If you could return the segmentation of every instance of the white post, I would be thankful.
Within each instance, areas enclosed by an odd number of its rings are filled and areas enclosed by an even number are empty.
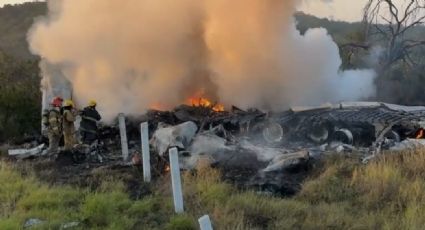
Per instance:
[[[47,90],[45,86],[42,86],[42,105],[41,114],[42,116],[45,112],[45,111],[49,109],[49,100]],[[47,127],[45,127],[42,120],[41,121],[41,127],[42,135]]]
[[[125,117],[123,113],[120,113],[119,116],[119,125],[121,141],[122,152],[123,160],[126,161],[128,160],[128,156],[129,154],[127,137],[125,119]]]
[[[172,182],[172,186],[174,202],[175,210],[176,213],[180,213],[184,212],[183,203],[182,185],[181,184],[180,170],[178,158],[178,152],[177,148],[172,148],[169,150],[170,168]]]
[[[148,126],[148,122],[145,122],[141,124],[141,143],[142,153],[143,167],[143,171],[144,181],[146,182],[150,182],[151,180],[150,160],[149,140]]]
[[[213,230],[212,225],[210,219],[208,215],[204,215],[204,216],[198,219],[198,221],[200,225],[200,229],[203,230]]]

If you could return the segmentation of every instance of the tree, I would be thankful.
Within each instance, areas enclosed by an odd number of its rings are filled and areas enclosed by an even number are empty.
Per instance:
[[[380,60],[380,70],[386,70],[394,64],[401,61],[410,66],[417,64],[412,56],[412,50],[420,46],[425,46],[425,40],[424,36],[416,38],[409,36],[409,33],[419,26],[423,25],[425,22],[425,0],[404,0],[402,4],[396,4],[394,0],[368,0],[368,1],[364,9],[364,22],[366,26],[366,30],[365,33],[367,40],[371,40],[375,37],[382,41],[384,44],[385,51]],[[362,48],[370,48],[368,44]]]
[[[362,33],[362,37],[356,37],[340,45],[342,55],[346,54],[348,66],[357,66],[363,60],[376,70],[377,76],[375,83],[377,87],[377,91],[376,100],[394,103],[409,104],[424,104],[424,98],[422,95],[425,90],[423,70],[425,69],[425,0],[368,0],[364,8],[364,15]]]
[[[33,135],[39,132],[40,122],[40,109],[41,100],[39,71],[37,61],[23,61],[4,54],[0,50],[0,142],[7,140],[17,140],[21,139],[27,135]]]

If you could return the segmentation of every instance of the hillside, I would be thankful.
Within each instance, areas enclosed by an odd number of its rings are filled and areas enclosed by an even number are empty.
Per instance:
[[[35,18],[46,13],[47,8],[46,3],[40,2],[32,2],[19,5],[6,5],[2,8],[0,8],[0,50],[12,56],[23,59],[30,59],[35,57],[29,53],[26,37],[27,32],[33,23]]]
[[[26,39],[26,35],[35,18],[45,14],[47,10],[47,4],[44,2],[31,2],[18,5],[7,5],[0,9],[0,50],[12,56],[23,59],[33,59],[34,57],[29,53],[28,46]],[[361,23],[351,23],[340,21],[332,21],[324,18],[320,18],[300,12],[295,15],[297,22],[297,27],[303,34],[308,28],[325,27],[338,43],[343,43],[350,39],[362,30],[363,27]],[[425,27],[420,30],[416,31],[414,37],[425,33]]]
[[[358,34],[361,34],[364,29],[364,24],[361,22],[351,23],[343,21],[334,21],[324,18],[319,18],[311,15],[305,14],[302,12],[298,12],[295,16],[298,22],[297,27],[303,34],[307,29],[312,28],[322,27],[326,29],[333,37],[337,43],[344,43],[357,38]],[[410,38],[422,38],[425,34],[425,27],[418,27],[406,35]],[[386,26],[385,28],[382,24],[380,27],[385,30]]]

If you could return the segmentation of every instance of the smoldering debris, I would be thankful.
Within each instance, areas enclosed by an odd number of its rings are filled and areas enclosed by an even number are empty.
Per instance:
[[[186,122],[173,127],[168,127],[163,123],[159,123],[157,131],[153,135],[150,143],[159,155],[162,156],[166,153],[169,148],[173,147],[177,147],[181,149],[187,148],[192,141],[198,129],[197,125],[191,121]]]
[[[140,159],[140,122],[148,122],[152,161],[154,176],[160,176],[167,172],[168,163],[167,150],[172,147],[178,147],[181,170],[195,170],[200,162],[209,164],[222,170],[224,179],[242,188],[251,188],[283,195],[295,194],[304,179],[308,176],[312,164],[330,154],[354,154],[366,163],[385,150],[400,150],[424,147],[425,133],[425,107],[408,107],[377,103],[355,103],[328,104],[324,106],[307,108],[295,108],[279,113],[267,113],[254,109],[247,111],[234,107],[229,111],[215,111],[209,106],[180,106],[171,111],[162,111],[152,110],[140,116],[127,117],[126,123],[131,159]],[[99,140],[91,146],[78,144],[67,158],[70,164],[88,164],[92,167],[137,167],[133,162],[123,162],[121,157],[118,121],[113,124],[101,126],[99,130]],[[28,150],[11,151],[11,156],[18,152],[31,157],[42,151],[41,147]]]
[[[13,157],[20,158],[20,159],[27,158],[39,155],[41,155],[44,148],[45,148],[45,144],[42,144],[38,146],[30,149],[13,149],[8,151],[8,155]]]

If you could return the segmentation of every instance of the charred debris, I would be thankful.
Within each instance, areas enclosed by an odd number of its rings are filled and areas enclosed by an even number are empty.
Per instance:
[[[99,141],[91,146],[80,145],[75,147],[72,153],[66,156],[72,156],[69,165],[91,164],[84,167],[78,166],[78,169],[102,167],[113,167],[140,164],[140,123],[148,121],[152,164],[154,175],[159,176],[166,174],[168,170],[167,151],[171,146],[179,149],[180,163],[182,170],[196,170],[196,166],[202,162],[221,169],[224,179],[243,189],[248,188],[277,195],[293,195],[300,189],[301,182],[308,176],[313,164],[328,154],[352,154],[359,157],[365,163],[385,150],[399,150],[424,146],[425,107],[411,107],[371,102],[355,102],[315,107],[297,107],[281,113],[266,113],[256,109],[244,110],[234,107],[227,111],[215,111],[212,106],[194,106],[182,105],[171,111],[152,110],[141,116],[128,116],[126,120],[127,134],[131,160],[123,163],[120,154],[120,134],[117,120],[114,125],[102,125],[99,130]],[[10,150],[9,155],[19,158],[39,156],[44,145],[28,150]]]

